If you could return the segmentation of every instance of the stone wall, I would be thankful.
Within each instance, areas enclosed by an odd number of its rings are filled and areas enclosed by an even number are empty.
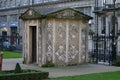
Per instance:
[[[60,66],[61,65],[72,65],[79,64],[85,62],[86,62],[87,54],[86,56],[87,52],[86,54],[87,50],[87,47],[86,46],[87,42],[86,37],[87,39],[86,33],[87,33],[86,29],[87,25],[83,23],[79,20],[74,20],[58,19],[54,19],[52,20],[48,20],[47,28],[46,33],[46,56],[47,56],[46,60],[51,61],[56,65]]]
[[[75,20],[59,19],[51,19],[47,20],[28,20],[24,21],[23,32],[24,36],[23,37],[23,47],[24,59],[25,63],[29,64],[32,63],[32,51],[31,33],[30,26],[36,26],[37,28],[37,34],[36,32],[37,40],[37,55],[36,57],[37,61],[36,63],[40,66],[44,64],[48,61],[52,61],[56,66],[71,65],[80,64],[86,62],[87,62],[86,59],[88,57],[87,52],[87,35],[86,37],[87,33],[86,29],[87,26],[88,25],[79,20]]]

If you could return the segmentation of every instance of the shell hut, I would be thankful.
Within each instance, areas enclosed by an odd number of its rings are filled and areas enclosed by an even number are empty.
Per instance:
[[[88,62],[88,20],[93,18],[87,15],[86,15],[79,11],[71,8],[59,9],[48,9],[50,10],[44,9],[39,9],[29,8],[27,11],[22,14],[21,14],[20,18],[22,19],[23,24],[22,30],[23,28],[23,46],[24,62],[27,64],[32,64],[34,63],[38,65],[39,66],[41,66],[48,63],[48,62],[52,63],[56,66],[76,65],[77,65]]]

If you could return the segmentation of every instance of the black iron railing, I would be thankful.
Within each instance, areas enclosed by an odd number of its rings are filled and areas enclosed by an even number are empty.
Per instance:
[[[13,50],[17,49],[22,42],[22,37],[20,36],[0,36],[0,50]]]

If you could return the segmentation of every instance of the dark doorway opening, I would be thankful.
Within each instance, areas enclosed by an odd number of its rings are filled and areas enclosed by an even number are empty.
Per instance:
[[[2,36],[7,36],[7,31],[2,31]]]
[[[36,52],[36,26],[31,26],[32,36],[32,63],[36,63],[36,55],[37,57]]]

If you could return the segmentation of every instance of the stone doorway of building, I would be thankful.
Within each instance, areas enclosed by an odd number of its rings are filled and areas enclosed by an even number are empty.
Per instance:
[[[36,50],[36,26],[30,26],[30,37],[31,35],[30,39],[31,43],[30,41],[31,49],[31,60],[32,58],[31,63],[36,63],[36,59],[37,55]]]

